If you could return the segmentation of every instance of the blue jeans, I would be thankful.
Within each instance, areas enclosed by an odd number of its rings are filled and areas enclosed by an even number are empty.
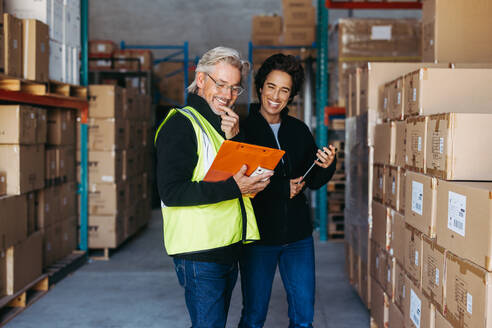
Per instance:
[[[238,267],[236,262],[230,265],[224,265],[215,263],[185,260],[175,258],[174,260],[176,273],[180,284],[185,290],[185,299],[187,308],[189,312],[192,324],[192,328],[224,328],[226,325],[227,318],[232,292],[236,283],[238,274]]]
[[[256,328],[263,327],[266,319],[275,272],[278,264],[280,273],[287,296],[288,306],[288,314],[290,321],[289,327],[312,327],[314,312],[315,290],[315,270],[313,237],[289,244],[274,246],[253,245],[246,247],[240,261],[241,283],[243,299],[243,307],[239,328]]]

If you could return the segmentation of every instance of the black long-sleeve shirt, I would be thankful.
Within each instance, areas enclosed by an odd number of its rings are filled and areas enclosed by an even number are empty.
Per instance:
[[[232,177],[224,181],[218,182],[192,182],[191,179],[198,160],[196,135],[192,125],[188,118],[178,113],[169,119],[164,125],[159,133],[156,144],[157,158],[156,168],[158,189],[161,200],[166,206],[191,206],[216,203],[241,197],[241,193],[236,183]],[[177,257],[191,260],[221,263],[231,263],[239,258],[241,247],[241,242],[229,246],[213,250],[188,254],[174,255]],[[225,135],[221,128],[221,118],[213,112],[206,101],[200,96],[193,94],[188,94],[188,105],[197,110],[225,139]]]
[[[306,125],[301,121],[282,112],[281,123],[278,133],[278,140],[281,149],[286,152],[284,156],[275,169],[275,173],[270,179],[270,184],[253,198],[252,202],[260,233],[260,244],[273,245],[280,245],[301,240],[312,234],[312,227],[310,209],[307,199],[303,191],[290,200],[290,180],[302,176],[312,164],[316,158],[317,146],[311,133]],[[268,123],[259,111],[259,104],[251,105],[249,116],[241,123],[241,130],[247,143],[274,148],[278,148],[274,134]],[[304,188],[317,189],[321,187],[329,181],[333,175],[336,168],[336,158],[328,168],[324,169],[316,165],[305,179],[306,184]]]

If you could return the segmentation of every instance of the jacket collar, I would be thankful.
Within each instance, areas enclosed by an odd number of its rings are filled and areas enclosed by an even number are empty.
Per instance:
[[[249,115],[256,120],[263,120],[266,124],[270,125],[269,124],[260,112],[260,107],[261,107],[259,103],[254,103],[250,105],[250,111]],[[281,125],[283,125],[288,117],[288,108],[284,108],[280,113],[281,117]]]
[[[224,133],[221,129],[221,121],[220,116],[214,113],[204,98],[195,94],[189,93],[187,100],[187,105],[193,108],[199,112],[215,129],[222,137],[226,137]]]

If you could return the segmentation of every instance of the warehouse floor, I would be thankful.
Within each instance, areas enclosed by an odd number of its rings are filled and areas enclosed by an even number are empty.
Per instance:
[[[162,227],[159,210],[154,212],[148,228],[124,245],[112,256],[110,261],[95,261],[89,263],[53,287],[50,292],[9,323],[6,327],[35,327],[39,328],[74,327],[189,327],[190,324],[184,301],[183,289],[179,286],[171,259],[165,253],[162,246],[161,232]],[[350,286],[344,273],[344,247],[342,242],[329,242],[316,244],[317,287],[315,321],[314,326],[319,327],[356,328],[369,326],[369,315],[356,293]],[[288,322],[285,295],[278,272],[274,285],[268,318],[265,327],[288,327]],[[234,291],[227,327],[236,327],[240,317],[241,303],[240,283],[238,283]]]

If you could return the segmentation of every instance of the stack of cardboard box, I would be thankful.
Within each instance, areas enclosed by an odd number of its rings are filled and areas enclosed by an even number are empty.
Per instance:
[[[345,98],[347,92],[354,94],[355,90],[349,89],[354,81],[348,81],[348,74],[354,72],[355,68],[360,67],[370,62],[382,61],[385,62],[403,62],[420,61],[421,57],[421,33],[420,22],[414,19],[359,19],[350,18],[346,19],[341,19],[338,24],[338,74],[331,74],[338,79],[338,106],[347,107],[347,116],[355,116],[363,114],[354,110],[357,108],[350,108]]]
[[[123,89],[117,86],[107,85],[90,85],[89,90],[90,103],[89,108],[88,134],[89,188],[89,248],[93,249],[108,248],[116,248],[125,240],[146,224],[150,216],[149,178],[151,155],[149,142],[150,126],[150,96],[140,94],[136,89]]]
[[[79,81],[80,62],[79,57],[81,46],[80,0],[52,0],[48,1],[26,0],[3,0],[5,12],[11,15],[5,16],[4,36],[6,48],[8,42],[12,42],[11,49],[15,48],[15,39],[8,40],[7,36],[12,33],[6,31],[11,27],[21,30],[18,42],[18,52],[22,52],[22,47],[29,47],[29,52],[37,52],[38,56],[49,57],[49,66],[45,63],[39,64],[39,69],[47,69],[49,73],[47,77],[43,77],[43,82],[48,79],[66,83],[78,85]],[[6,74],[21,77],[23,62],[27,60],[26,56],[18,58],[19,74],[10,74],[7,65],[14,65],[14,61],[9,61],[6,49]],[[50,43],[43,46],[39,43],[37,47],[32,42],[37,42],[38,36],[43,42]],[[13,15],[17,18],[27,20],[23,23],[10,16]],[[48,40],[45,36],[46,28],[48,28]],[[27,78],[24,73],[24,78],[33,79],[29,73]],[[22,25],[24,25],[24,30],[22,33]],[[27,33],[31,35],[26,39]],[[40,21],[34,24],[34,20]]]
[[[164,105],[168,104],[175,105],[172,103],[184,104],[185,85],[184,80],[184,62],[178,62],[166,61],[160,63],[154,67],[153,71],[159,92],[161,96],[160,102]],[[189,68],[188,74],[189,84],[194,80],[194,71]]]
[[[22,105],[0,106],[0,181],[7,196],[0,197],[0,295],[11,295],[41,275],[43,269],[72,251],[76,246],[76,237],[75,186],[73,182],[75,171],[73,144],[74,119],[66,119],[72,115],[70,110],[45,109]],[[71,131],[72,138],[66,135]]]

